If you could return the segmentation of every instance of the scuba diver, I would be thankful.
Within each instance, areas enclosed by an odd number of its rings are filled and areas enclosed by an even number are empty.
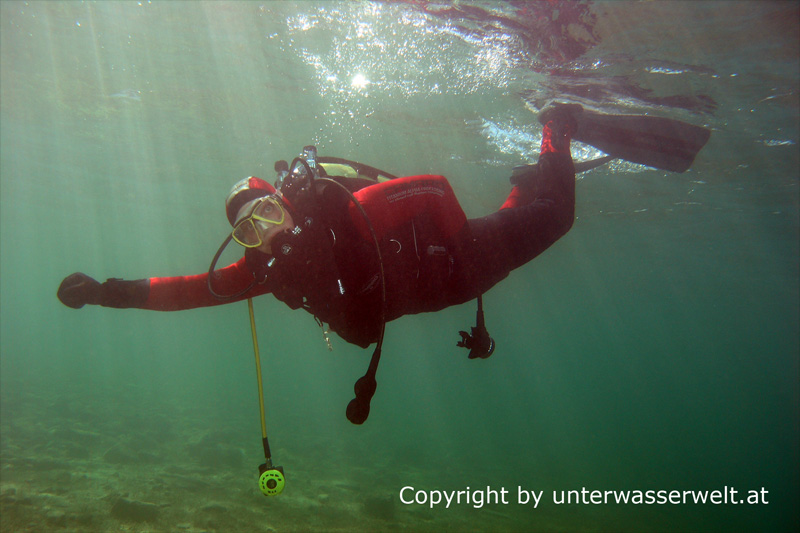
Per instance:
[[[356,383],[356,398],[348,407],[348,419],[361,424],[368,415],[386,322],[408,314],[433,312],[478,298],[478,323],[470,335],[463,331],[458,345],[470,349],[470,358],[488,358],[495,347],[483,324],[481,295],[521,266],[538,256],[572,228],[575,210],[575,168],[570,153],[570,139],[581,129],[592,132],[592,114],[576,104],[555,104],[538,114],[544,130],[538,163],[515,168],[511,180],[514,188],[496,213],[468,220],[446,178],[435,174],[396,178],[375,168],[336,158],[317,157],[315,147],[308,147],[290,164],[278,161],[276,186],[254,176],[235,184],[226,201],[226,214],[233,229],[215,256],[207,273],[175,277],[158,277],[129,281],[113,278],[101,283],[80,272],[64,278],[56,294],[62,303],[77,310],[87,304],[109,307],[174,311],[228,303],[270,293],[293,309],[302,308],[312,314],[327,338],[328,330],[361,348],[377,343],[367,374]],[[233,264],[216,270],[216,262],[231,239],[244,248],[244,257]],[[610,156],[591,162],[587,169],[612,159],[616,146],[605,146]],[[640,137],[619,141],[628,148]]]
[[[366,221],[370,223],[379,242],[386,282],[386,322],[407,314],[436,311],[474,299],[549,247],[569,230],[573,222],[575,198],[574,171],[569,151],[570,136],[575,121],[554,118],[545,123],[540,161],[514,176],[516,184],[498,213],[468,221],[445,177],[432,175],[413,176],[376,182],[361,178],[341,179],[368,215],[363,217],[348,194],[330,182],[319,183],[313,190],[296,178],[314,164],[324,177],[333,173],[313,160],[300,161],[277,189],[262,179],[249,177],[234,185],[226,201],[226,214],[233,228],[232,240],[244,247],[244,258],[226,268],[194,276],[161,277],[131,281],[111,279],[101,284],[78,272],[66,278],[57,292],[62,303],[76,309],[88,304],[110,307],[173,311],[216,305],[270,293],[293,309],[304,308],[348,342],[364,347],[377,342],[380,329],[381,282],[378,262]]]

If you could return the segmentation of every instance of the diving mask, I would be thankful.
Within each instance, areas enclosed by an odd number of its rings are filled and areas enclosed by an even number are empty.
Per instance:
[[[256,200],[254,205],[247,216],[236,223],[232,232],[232,238],[239,244],[247,248],[256,248],[263,244],[261,233],[272,225],[278,226],[284,223],[285,219],[285,212],[279,201],[273,196],[268,196]]]

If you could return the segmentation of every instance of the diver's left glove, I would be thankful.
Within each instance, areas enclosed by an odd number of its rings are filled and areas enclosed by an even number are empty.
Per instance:
[[[117,308],[141,308],[145,303],[149,295],[150,284],[148,279],[129,281],[113,278],[109,279],[102,284],[90,277],[82,273],[73,273],[62,281],[57,292],[58,299],[65,305],[75,309],[81,309],[85,304]]]

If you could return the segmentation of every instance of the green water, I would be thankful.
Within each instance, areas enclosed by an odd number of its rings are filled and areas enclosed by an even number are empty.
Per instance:
[[[602,41],[581,59],[611,62],[610,74],[631,77],[658,96],[708,94],[718,105],[712,115],[666,106],[645,108],[621,95],[599,106],[605,110],[661,114],[713,128],[712,138],[688,173],[672,174],[627,164],[612,164],[579,177],[576,225],[566,237],[485,295],[487,326],[499,345],[491,359],[470,361],[454,342],[474,321],[474,303],[389,323],[370,420],[354,427],[343,416],[355,379],[364,373],[370,353],[334,337],[330,353],[312,317],[265,296],[256,300],[272,453],[288,476],[284,494],[267,500],[257,489],[257,466],[263,460],[249,325],[245,303],[174,313],[99,308],[67,309],[54,296],[61,279],[73,272],[127,279],[201,273],[229,229],[221,205],[231,185],[249,174],[273,180],[273,161],[293,158],[304,144],[401,174],[446,174],[470,218],[493,212],[509,192],[509,168],[535,158],[538,126],[521,93],[548,85],[554,72],[515,60],[511,41],[468,38],[443,20],[399,4],[313,2],[2,2],[0,6],[0,460],[0,530],[9,531],[797,531],[800,488],[799,316],[798,9],[796,2],[605,3],[594,7]],[[587,490],[709,490],[768,491],[759,504],[555,504],[553,493]],[[399,495],[406,485],[421,490],[508,489],[508,504],[405,505]],[[517,503],[518,488],[544,492],[538,508]],[[593,155],[589,147],[574,145],[576,159]],[[644,67],[650,64],[671,65],[669,73]]]

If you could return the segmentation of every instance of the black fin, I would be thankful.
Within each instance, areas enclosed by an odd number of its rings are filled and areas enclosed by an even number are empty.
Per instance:
[[[614,157],[660,169],[676,172],[683,172],[689,169],[697,155],[709,139],[711,133],[708,129],[673,119],[640,115],[611,115],[584,110],[574,115],[579,123],[573,139],[590,145]]]

